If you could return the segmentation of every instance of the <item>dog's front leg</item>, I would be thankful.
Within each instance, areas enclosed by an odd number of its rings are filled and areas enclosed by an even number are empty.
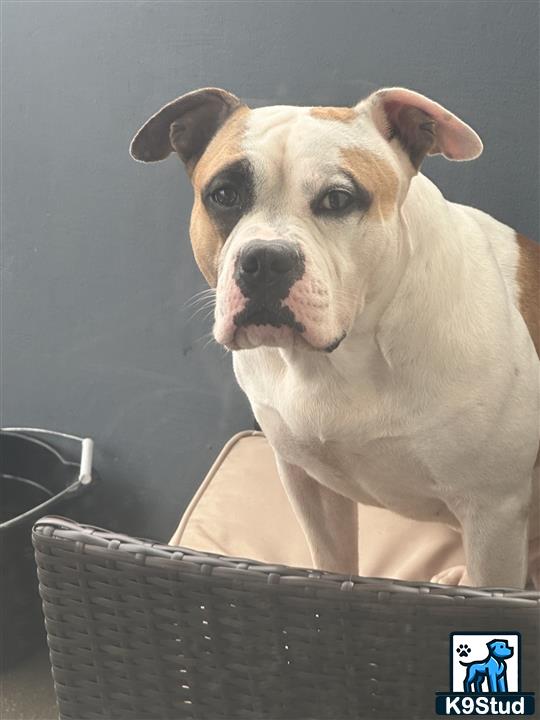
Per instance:
[[[279,473],[292,506],[306,537],[314,567],[318,569],[347,574],[358,574],[358,536],[357,503],[320,484],[299,467],[288,463],[276,456]]]
[[[462,526],[464,547],[468,574],[471,584],[475,586],[508,587],[523,588],[526,583],[528,551],[528,503],[518,502],[516,497],[506,501],[486,502],[479,504],[472,503],[465,509],[462,515],[455,513]]]

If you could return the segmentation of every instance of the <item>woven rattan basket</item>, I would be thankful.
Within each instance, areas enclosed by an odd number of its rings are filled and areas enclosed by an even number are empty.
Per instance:
[[[470,589],[357,577],[353,578],[214,555],[150,543],[49,516],[35,524],[33,536],[60,716],[63,720],[135,720],[195,718],[202,720],[322,718],[330,720],[373,718],[425,719],[435,717],[435,691],[448,691],[448,642],[451,631],[519,631],[522,635],[522,686],[529,691],[538,690],[540,597],[538,592]]]

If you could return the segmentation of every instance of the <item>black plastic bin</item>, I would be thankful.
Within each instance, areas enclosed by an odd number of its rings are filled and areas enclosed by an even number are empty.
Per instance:
[[[95,480],[92,470],[93,440],[44,430],[2,429],[0,433],[0,670],[15,663],[31,650],[45,643],[46,638],[43,623],[31,537],[31,528],[36,519],[46,514],[67,512],[77,517],[77,506],[81,501],[81,495],[91,488]],[[78,463],[70,460],[47,441],[55,437],[55,444],[78,441],[80,457]],[[69,457],[76,457],[73,450]]]

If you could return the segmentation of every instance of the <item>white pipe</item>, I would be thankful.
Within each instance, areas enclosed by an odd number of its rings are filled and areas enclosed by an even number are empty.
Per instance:
[[[94,445],[94,441],[90,438],[83,438],[82,443],[79,479],[82,485],[89,484],[92,480],[92,462]]]

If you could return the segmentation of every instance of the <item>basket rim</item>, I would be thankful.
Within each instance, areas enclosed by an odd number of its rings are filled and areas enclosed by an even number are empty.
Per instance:
[[[511,588],[486,588],[458,587],[418,581],[410,581],[339,574],[311,569],[269,564],[247,558],[225,556],[185,547],[172,546],[107,530],[90,525],[81,524],[61,516],[45,516],[35,523],[32,532],[32,541],[38,552],[43,541],[62,551],[75,542],[76,552],[97,558],[137,565],[148,571],[165,570],[170,572],[200,576],[208,580],[241,581],[253,586],[270,587],[299,591],[304,595],[337,595],[345,600],[376,594],[380,599],[403,601],[408,597],[429,602],[446,601],[466,603],[527,607],[540,607],[540,591]]]
[[[56,457],[61,464],[67,466],[73,466],[78,468],[78,463],[68,459],[56,448],[48,442],[38,437],[33,436],[17,430],[7,430],[4,428],[0,428],[0,438],[16,438],[23,440],[32,445],[41,447]]]
[[[22,441],[30,448],[41,448],[53,458],[57,468],[61,468],[62,472],[73,472],[74,476],[66,486],[50,495],[46,500],[0,523],[0,537],[20,527],[28,527],[38,517],[41,511],[47,512],[48,508],[52,508],[66,496],[70,493],[74,495],[78,492],[80,483],[77,478],[80,467],[78,463],[69,459],[59,450],[41,438],[26,434],[22,431],[0,428],[0,440],[13,440]],[[0,479],[7,476],[1,472]],[[27,478],[23,479],[34,483],[34,481]]]

